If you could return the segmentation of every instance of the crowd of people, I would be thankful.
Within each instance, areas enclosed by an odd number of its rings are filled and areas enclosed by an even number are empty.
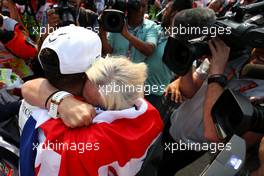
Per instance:
[[[177,75],[163,61],[164,51],[170,37],[177,38],[172,29],[182,17],[187,18],[188,10],[201,9],[205,12],[198,15],[205,16],[212,13],[217,15],[229,12],[236,0],[130,0],[137,4],[137,8],[128,5],[125,14],[124,24],[121,32],[108,32],[102,25],[100,19],[106,7],[115,2],[102,0],[65,0],[74,19],[74,24],[66,24],[56,4],[60,4],[63,0],[0,0],[0,125],[0,137],[5,135],[7,141],[19,149],[19,174],[23,176],[44,175],[78,175],[105,176],[111,175],[130,176],[136,175],[145,176],[171,176],[208,151],[199,150],[175,151],[167,150],[167,146],[181,143],[205,145],[225,143],[218,135],[211,112],[216,101],[227,88],[239,92],[253,102],[264,102],[264,80],[245,77],[241,76],[241,71],[247,63],[264,65],[264,48],[251,48],[245,51],[236,58],[230,58],[231,47],[222,40],[216,37],[207,41],[211,53],[196,59],[187,73],[183,75]],[[264,138],[262,134],[247,131],[242,136],[249,150],[259,144],[259,163],[257,167],[249,168],[252,176],[264,176]],[[0,151],[0,164],[8,171],[13,172],[10,161],[6,163]],[[246,5],[262,1],[256,0],[239,0],[240,5]],[[4,127],[11,122],[11,126]]]

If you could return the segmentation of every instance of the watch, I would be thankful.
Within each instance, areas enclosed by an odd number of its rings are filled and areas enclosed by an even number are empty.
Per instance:
[[[210,75],[208,78],[208,85],[211,83],[217,83],[222,87],[224,88],[226,86],[227,82],[227,77],[225,75],[221,74],[212,74],[214,75]]]
[[[48,111],[49,116],[56,119],[57,117],[58,119],[58,107],[59,105],[65,97],[67,97],[73,95],[65,91],[60,91],[56,93],[52,96],[50,105],[49,112]]]

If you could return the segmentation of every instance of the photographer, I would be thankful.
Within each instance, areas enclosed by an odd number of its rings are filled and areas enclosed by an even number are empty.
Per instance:
[[[146,0],[140,0],[140,4],[138,8],[133,8],[128,5],[127,15],[127,19],[125,24],[121,33],[110,33],[107,39],[107,34],[100,25],[100,37],[102,41],[103,47],[103,54],[123,55],[128,57],[134,62],[142,62],[149,56],[153,54],[157,45],[158,36],[158,32],[156,28],[156,23],[147,19],[144,19],[144,14],[147,9],[148,1]],[[133,0],[130,1],[133,3]]]
[[[211,115],[211,109],[214,104],[223,91],[226,86],[234,90],[238,90],[246,96],[249,97],[263,97],[264,95],[263,88],[264,90],[264,80],[249,79],[240,77],[240,72],[244,64],[248,62],[254,63],[263,64],[262,58],[264,57],[263,49],[256,49],[250,58],[246,56],[232,60],[228,62],[229,54],[229,47],[224,42],[219,39],[214,39],[208,42],[212,53],[212,58],[209,59],[210,63],[209,70],[202,70],[190,71],[180,79],[180,90],[183,95],[188,98],[173,115],[172,120],[172,126],[170,130],[172,136],[176,141],[183,140],[186,142],[204,142],[208,141],[212,142],[216,142],[220,141],[217,136],[214,124],[213,123]],[[227,82],[221,81],[226,79],[227,79]],[[210,75],[208,77],[204,75]],[[195,130],[190,130],[191,128]]]
[[[75,17],[74,21],[75,20],[76,25],[83,27],[88,27],[92,28],[95,27],[97,19],[97,14],[91,10],[85,9],[79,5],[81,5],[81,0],[66,0],[68,5],[72,6],[73,8],[74,14],[71,14]],[[40,44],[41,44],[48,34],[54,31],[54,29],[55,29],[61,26],[63,22],[61,18],[54,8],[51,7],[51,8],[47,10],[46,14],[43,15],[42,24],[42,28],[40,29],[45,29],[45,31],[42,30],[41,33],[43,35],[39,36],[41,37]],[[62,2],[64,0],[59,0],[58,3],[58,4]]]
[[[188,9],[192,8],[192,1],[190,0],[176,0],[168,2],[163,13],[162,20],[162,24],[157,26],[158,32],[158,41],[157,46],[153,54],[144,61],[147,64],[148,68],[148,77],[145,84],[150,86],[150,90],[149,92],[145,91],[145,98],[153,105],[154,105],[157,109],[159,105],[162,98],[162,94],[164,93],[164,88],[169,84],[172,79],[174,75],[164,63],[162,60],[164,49],[168,40],[168,38],[170,34],[171,33],[166,30],[170,28],[170,27],[172,23],[172,19],[175,14],[180,11],[184,9]]]

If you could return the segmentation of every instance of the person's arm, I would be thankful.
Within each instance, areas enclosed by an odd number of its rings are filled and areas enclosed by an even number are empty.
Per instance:
[[[17,8],[14,2],[12,1],[14,0],[5,0],[7,1],[3,1],[4,5],[7,7],[8,7],[10,14],[10,18],[11,18],[22,24],[22,20],[21,19]]]
[[[124,26],[121,34],[139,51],[143,54],[148,57],[152,55],[155,50],[156,44],[157,41],[151,42],[148,41],[148,38],[146,42],[145,42],[139,39],[135,36],[128,32],[127,24],[124,25]],[[152,30],[151,28],[150,34],[146,34],[150,36],[149,38],[155,38],[155,35],[157,40],[158,31],[157,33],[156,27],[155,29],[154,26]]]
[[[184,97],[188,98],[192,98],[198,90],[199,90],[203,83],[205,78],[201,76],[195,71],[191,68],[189,72],[185,75],[180,78],[180,90]]]
[[[212,0],[208,6],[208,8],[212,9],[213,10],[215,11],[213,12],[217,12],[221,9],[225,2],[225,0],[213,0],[213,2]]]
[[[103,54],[105,55],[109,53],[110,55],[113,51],[113,49],[109,43],[107,37],[107,32],[102,29],[102,27],[99,27],[99,36],[102,42],[102,54]]]
[[[66,125],[73,128],[82,126],[90,124],[92,119],[96,114],[95,109],[90,105],[84,102],[80,101],[71,96],[64,98],[63,100],[60,104],[58,108],[58,111],[65,125]],[[45,103],[47,99],[51,94],[57,90],[57,89],[50,85],[50,83],[45,79],[41,78],[33,80],[27,82],[23,84],[22,89],[22,94],[25,100],[30,104],[45,109],[49,109],[50,104],[50,100],[48,101],[47,106],[48,107],[45,107]]]
[[[207,88],[207,92],[206,92],[204,104],[203,109],[204,114],[203,112],[204,133],[204,137],[209,141],[214,142],[219,141],[213,121],[211,114],[211,110],[213,106],[217,100],[224,90],[222,86],[217,83],[210,83]],[[219,74],[223,74],[229,57],[230,48],[221,40],[219,39],[214,39],[210,41],[209,40],[209,45],[212,55],[211,64],[209,72],[209,75]]]
[[[180,90],[180,76],[179,78],[170,83],[167,87],[165,91],[165,94],[163,95],[168,96],[169,93],[171,93],[171,101],[175,101],[177,103],[181,103],[183,102],[183,98]]]
[[[261,141],[259,149],[259,153],[260,167],[258,169],[251,173],[251,176],[264,176],[264,136]]]
[[[45,109],[45,102],[49,95],[56,91],[57,89],[50,85],[50,84],[47,79],[42,78],[38,78],[40,79],[31,80],[24,83],[21,89],[23,98],[30,104]]]

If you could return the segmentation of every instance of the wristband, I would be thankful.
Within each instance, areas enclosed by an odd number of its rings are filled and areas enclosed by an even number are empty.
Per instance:
[[[212,74],[214,75],[210,75],[208,78],[208,85],[211,83],[217,83],[222,87],[224,88],[226,86],[227,82],[227,77],[225,75],[221,74]]]
[[[49,95],[45,102],[45,108],[48,109],[47,106],[49,99],[56,93],[60,91],[58,90],[56,91],[55,91],[51,94]]]
[[[56,93],[52,96],[51,101],[51,102],[48,114],[51,116],[49,117],[56,118],[54,119],[58,118],[58,107],[59,105],[65,97],[67,97],[73,95],[69,93],[64,91],[60,91]]]

